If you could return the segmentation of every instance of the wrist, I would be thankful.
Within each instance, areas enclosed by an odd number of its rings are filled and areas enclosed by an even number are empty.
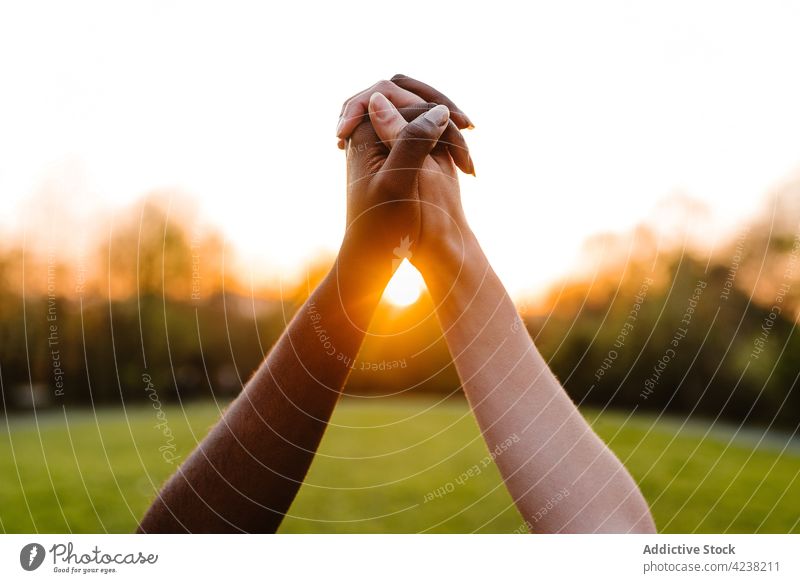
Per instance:
[[[332,272],[338,283],[339,289],[344,299],[358,300],[375,296],[379,298],[392,276],[394,270],[391,258],[391,250],[382,249],[380,245],[368,245],[346,236],[337,255]]]
[[[465,228],[445,238],[433,250],[410,260],[420,272],[434,297],[440,294],[440,290],[449,290],[466,276],[468,272],[480,269],[480,265],[487,265],[487,259],[474,234],[470,229]]]

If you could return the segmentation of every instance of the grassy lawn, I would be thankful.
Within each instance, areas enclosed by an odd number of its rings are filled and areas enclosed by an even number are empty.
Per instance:
[[[513,532],[522,522],[492,465],[481,467],[487,452],[465,402],[459,401],[440,402],[427,399],[347,399],[341,401],[307,480],[280,531],[285,532]],[[32,415],[12,417],[0,425],[0,532],[131,532],[159,485],[175,468],[163,460],[158,448],[167,444],[151,407],[139,405],[122,410],[39,413],[38,426]],[[587,412],[598,432],[626,464],[644,490],[661,532],[800,532],[800,446],[778,435],[760,436],[694,422],[682,427],[681,420]],[[219,416],[216,405],[198,402],[184,409],[174,404],[164,408],[182,460]],[[429,495],[438,489],[447,493],[437,497]]]

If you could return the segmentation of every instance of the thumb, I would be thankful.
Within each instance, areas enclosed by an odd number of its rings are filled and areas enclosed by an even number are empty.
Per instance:
[[[435,147],[440,137],[448,126],[449,118],[449,109],[443,105],[438,105],[401,127],[399,122],[392,119],[382,126],[386,133],[386,138],[380,136],[384,142],[391,139],[391,150],[382,168],[380,179],[382,188],[398,196],[405,196],[413,190],[416,179],[425,159]],[[394,132],[394,137],[389,139],[389,132]],[[376,133],[380,133],[376,127]],[[402,116],[398,115],[402,121]]]
[[[368,111],[371,123],[375,131],[379,138],[388,149],[391,149],[395,141],[404,127],[409,124],[391,102],[381,92],[375,92],[370,97],[368,105]]]

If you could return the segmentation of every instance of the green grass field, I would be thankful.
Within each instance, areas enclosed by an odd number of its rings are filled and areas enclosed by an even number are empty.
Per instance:
[[[456,400],[346,398],[340,403],[306,482],[282,526],[281,532],[514,532],[522,523],[492,464],[465,479],[462,475],[488,455],[466,403]],[[139,405],[122,410],[39,413],[37,424],[32,415],[13,417],[0,425],[0,532],[131,532],[159,486],[175,467],[163,461],[158,448],[166,444],[151,406]],[[757,446],[762,434],[744,434],[695,422],[681,429],[681,420],[608,413],[600,415],[590,411],[588,415],[599,433],[627,465],[651,503],[660,532],[800,532],[800,452],[796,441],[788,446],[786,436],[769,435]],[[202,402],[183,409],[174,404],[164,408],[180,454],[185,456],[219,416],[216,405]],[[439,488],[450,491],[439,498],[428,495]]]

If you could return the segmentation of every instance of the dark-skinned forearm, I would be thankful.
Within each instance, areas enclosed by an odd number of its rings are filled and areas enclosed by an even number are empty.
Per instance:
[[[218,423],[166,485],[141,522],[139,530],[144,532],[275,532],[291,504],[306,474],[360,346],[382,291],[391,274],[389,267],[366,270],[367,262],[351,258],[346,244],[335,266],[293,318],[286,330],[240,395],[231,405]]]

